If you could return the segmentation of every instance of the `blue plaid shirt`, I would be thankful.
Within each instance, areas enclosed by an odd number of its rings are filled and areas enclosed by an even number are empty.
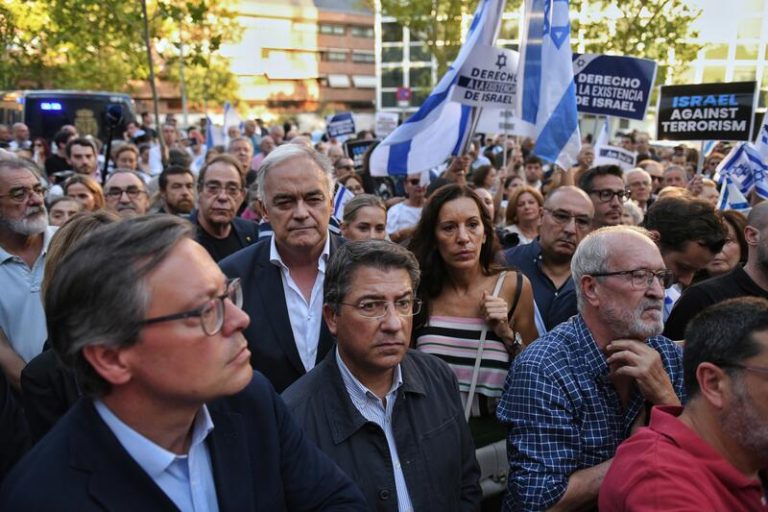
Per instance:
[[[576,315],[537,340],[517,357],[507,376],[504,393],[497,409],[497,418],[508,426],[507,446],[510,469],[504,511],[548,509],[559,501],[566,489],[570,475],[577,470],[592,467],[614,456],[617,446],[628,437],[633,423],[643,407],[644,399],[637,389],[633,390],[628,407],[624,409],[611,381],[605,356],[599,349],[581,315]],[[678,397],[684,399],[681,350],[667,338],[658,336],[646,340],[649,345],[658,351]]]

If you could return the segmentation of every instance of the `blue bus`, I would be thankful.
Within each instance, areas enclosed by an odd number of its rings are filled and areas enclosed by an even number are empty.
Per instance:
[[[24,90],[0,92],[0,124],[12,125],[17,122],[23,122],[28,126],[32,137],[40,136],[50,140],[61,127],[68,124],[74,125],[82,136],[91,135],[106,142],[109,134],[109,125],[106,114],[108,105],[120,105],[123,114],[122,119],[115,127],[112,134],[113,138],[121,138],[128,122],[136,120],[134,101],[127,94],[121,93],[64,90]]]

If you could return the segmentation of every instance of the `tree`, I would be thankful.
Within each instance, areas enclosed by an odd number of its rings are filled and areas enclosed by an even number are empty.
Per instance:
[[[694,60],[701,46],[690,41],[698,37],[698,33],[691,29],[692,22],[696,20],[701,12],[690,7],[686,0],[625,0],[618,2],[611,0],[571,0],[571,13],[582,11],[584,15],[581,22],[572,15],[572,42],[576,34],[586,41],[585,51],[589,53],[603,53],[648,58],[656,61],[658,65],[657,83],[662,84],[666,82],[668,75],[673,81],[685,71],[686,64]]]
[[[22,2],[3,2],[0,6],[0,44],[6,58],[0,60],[0,85],[5,89],[28,88],[60,88],[110,90],[132,92],[130,84],[148,79],[148,65],[142,37],[143,21],[140,2],[120,0],[26,0]],[[232,1],[192,0],[149,0],[149,24],[153,45],[165,51],[155,51],[154,58],[161,77],[172,82],[179,80],[171,68],[178,65],[180,58],[178,48],[182,40],[185,45],[184,62],[191,77],[204,76],[209,78],[204,86],[192,87],[190,91],[200,95],[201,104],[205,99],[222,100],[222,84],[227,87],[226,94],[233,95],[233,76],[216,53],[223,42],[237,41],[241,34],[234,12],[227,7]]]

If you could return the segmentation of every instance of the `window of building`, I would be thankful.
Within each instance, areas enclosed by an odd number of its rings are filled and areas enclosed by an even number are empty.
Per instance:
[[[401,62],[403,59],[403,49],[400,45],[396,47],[386,47],[382,48],[382,62],[386,63],[389,62]]]
[[[431,55],[426,45],[424,44],[419,43],[410,45],[410,62],[431,62]]]
[[[410,68],[409,73],[410,84],[414,87],[429,87],[434,84],[432,84],[432,72],[431,67],[421,67],[417,68]]]
[[[761,33],[763,21],[761,17],[749,17],[739,20],[737,27],[737,38],[759,38]]]
[[[403,38],[403,30],[402,26],[396,23],[392,22],[388,22],[386,23],[382,23],[382,42],[402,42]]]
[[[733,73],[733,81],[737,82],[742,81],[751,81],[755,80],[756,76],[756,71],[755,66],[735,66]]]
[[[725,78],[725,66],[705,66],[703,73],[702,82],[704,83],[719,82],[723,82]]]
[[[375,55],[371,52],[353,51],[352,56],[352,62],[357,63],[375,63]]]
[[[321,60],[328,62],[347,62],[347,52],[341,51],[331,50],[321,52]]]
[[[329,35],[339,35],[343,36],[346,32],[345,25],[332,24],[322,23],[318,25],[318,29],[320,34]]]
[[[517,40],[519,37],[519,31],[520,21],[517,17],[513,19],[503,19],[498,39],[502,39]]]
[[[713,44],[704,49],[704,57],[707,59],[728,59],[728,44]]]
[[[756,60],[758,57],[758,48],[759,48],[757,44],[740,44],[736,46],[735,58],[738,60]]]
[[[396,92],[386,92],[382,91],[382,107],[397,107]]]
[[[350,32],[351,36],[355,37],[368,38],[374,38],[374,28],[367,26],[350,26]]]
[[[399,87],[403,85],[403,72],[401,68],[392,68],[388,69],[382,69],[381,75],[382,77],[382,87]]]

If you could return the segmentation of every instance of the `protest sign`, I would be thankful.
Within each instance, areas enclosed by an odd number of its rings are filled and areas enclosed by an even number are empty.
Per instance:
[[[577,108],[579,112],[605,116],[611,116],[639,120],[644,120],[657,68],[656,63],[652,60],[621,56],[586,54],[574,54],[573,61],[576,88]]]
[[[399,118],[399,114],[394,112],[377,112],[375,116],[375,133],[377,137],[384,138],[394,131],[398,124]]]
[[[620,147],[608,146],[603,146],[599,147],[595,147],[595,157],[593,165],[595,166],[610,165],[618,165],[623,171],[627,171],[635,167],[636,153]]]
[[[467,105],[479,107],[513,108],[516,100],[516,77],[519,54],[511,50],[484,45],[477,45],[472,51],[471,55],[460,69],[452,95],[451,100]]]
[[[361,140],[349,141],[349,140],[343,143],[343,148],[347,156],[353,159],[355,167],[358,170],[362,168],[364,154],[370,146],[377,142],[376,140]]]
[[[338,140],[343,141],[356,132],[354,119],[351,112],[346,112],[342,113],[339,113],[326,117],[327,127],[327,133],[330,138],[335,138]]]
[[[756,81],[746,82],[716,83],[708,84],[669,86],[662,86],[657,109],[657,140],[706,140],[710,139],[721,140],[746,141],[750,139],[756,88]]]

